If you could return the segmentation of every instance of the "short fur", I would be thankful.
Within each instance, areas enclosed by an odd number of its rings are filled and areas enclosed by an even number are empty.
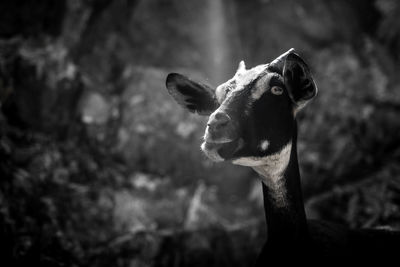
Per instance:
[[[297,130],[296,115],[318,92],[309,68],[302,58],[291,49],[270,63],[247,70],[243,61],[239,65],[238,69],[233,78],[217,87],[215,92],[207,86],[192,81],[180,74],[170,74],[167,78],[167,89],[178,103],[190,111],[205,115],[210,115],[204,138],[204,142],[201,146],[204,153],[213,161],[229,160],[233,163],[251,167],[261,176],[268,235],[267,240],[257,261],[256,266],[275,266],[289,263],[304,264],[315,266],[322,266],[346,263],[369,263],[378,259],[381,264],[397,259],[397,252],[400,248],[400,233],[395,231],[366,229],[360,230],[351,230],[346,227],[319,221],[306,220],[300,182],[300,177],[297,156]],[[278,88],[278,93],[271,93],[272,87]]]

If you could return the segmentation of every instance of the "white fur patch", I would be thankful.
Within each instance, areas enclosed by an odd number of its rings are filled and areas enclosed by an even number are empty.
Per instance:
[[[255,171],[261,175],[261,178],[264,184],[268,186],[271,190],[273,197],[276,201],[276,205],[282,207],[286,205],[286,190],[282,179],[285,171],[289,163],[292,145],[291,141],[286,145],[279,151],[271,155],[263,157],[245,157],[234,160],[231,162],[234,164],[252,167]]]
[[[246,68],[244,60],[241,60],[238,66],[238,68],[236,72],[237,73],[242,73],[246,71]]]
[[[244,61],[241,61],[237,71],[233,77],[224,83],[220,84],[215,90],[217,101],[221,104],[224,99],[226,94],[225,89],[231,85],[234,84],[230,90],[235,91],[240,91],[245,89],[247,85],[259,77],[265,71],[268,66],[267,64],[257,66],[250,69],[246,69]],[[260,87],[260,91],[256,90],[254,98],[259,98],[267,88],[265,87]],[[263,80],[264,78],[260,79]],[[270,75],[265,75],[268,76]]]
[[[273,74],[267,74],[259,80],[257,82],[252,90],[251,95],[252,99],[255,100],[259,99],[267,90],[269,87],[268,85],[270,80],[273,76]]]
[[[263,140],[262,142],[261,140],[259,147],[262,151],[266,151],[268,149],[269,145],[269,141],[267,140]]]
[[[267,156],[261,157],[244,157],[233,160],[232,163],[234,164],[251,167],[260,166],[268,166],[270,173],[278,173],[284,171],[287,166],[290,157],[291,147],[291,141],[286,145],[279,151],[273,154]]]
[[[247,85],[257,78],[266,70],[267,66],[268,65],[259,65],[255,67],[247,70],[243,70],[243,68],[240,72],[236,72],[233,78],[232,79],[236,81],[236,86],[235,91],[239,91],[245,89]]]

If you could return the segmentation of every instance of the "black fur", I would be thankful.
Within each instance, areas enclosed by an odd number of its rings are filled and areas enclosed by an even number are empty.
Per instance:
[[[329,266],[364,263],[368,265],[379,260],[380,266],[398,266],[397,262],[389,262],[398,258],[396,251],[400,253],[400,233],[395,231],[363,229],[359,230],[352,230],[346,227],[324,222],[307,220],[304,211],[297,156],[297,128],[295,114],[305,103],[316,95],[317,89],[307,64],[291,49],[268,65],[262,65],[261,70],[245,72],[247,84],[239,83],[232,79],[218,88],[221,93],[218,102],[214,92],[207,86],[194,82],[179,74],[170,74],[167,78],[167,89],[176,101],[190,111],[205,115],[211,114],[209,124],[210,128],[217,118],[216,113],[221,112],[226,115],[223,125],[216,123],[219,127],[209,129],[211,141],[205,144],[205,149],[214,149],[224,160],[232,160],[243,157],[262,157],[275,153],[291,141],[292,145],[289,163],[283,175],[287,204],[283,207],[278,206],[271,195],[271,190],[263,183],[264,204],[268,233],[267,240],[257,261],[256,266],[277,266],[292,263],[310,266]],[[266,75],[273,76],[265,86],[265,93],[258,99],[252,99],[252,88]],[[273,85],[283,88],[283,94],[275,95],[269,90]],[[259,148],[261,140],[269,140],[269,147],[265,150]],[[232,142],[224,143],[216,142],[222,136],[232,138]],[[238,84],[244,88],[237,88]]]

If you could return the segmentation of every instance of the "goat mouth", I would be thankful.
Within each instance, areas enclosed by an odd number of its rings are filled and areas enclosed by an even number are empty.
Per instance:
[[[202,151],[205,153],[207,157],[216,162],[221,161],[227,160],[232,158],[234,153],[238,150],[240,144],[239,139],[235,139],[233,140],[228,140],[217,142],[205,140],[205,141],[201,146]]]
[[[228,138],[217,140],[213,140],[206,138],[205,141],[205,143],[215,145],[219,145],[226,144],[236,141],[233,139],[226,139]]]

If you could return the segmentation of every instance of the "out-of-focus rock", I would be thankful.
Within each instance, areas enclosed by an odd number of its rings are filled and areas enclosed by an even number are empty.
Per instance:
[[[3,104],[3,111],[8,117],[10,124],[17,125],[24,127],[30,127],[37,130],[55,133],[65,131],[76,118],[76,108],[83,89],[81,80],[76,65],[69,60],[67,56],[67,52],[62,44],[49,41],[38,41],[38,43],[32,42],[21,43],[14,56],[14,60],[10,62],[8,67],[12,69],[12,79],[8,82],[11,90]]]
[[[90,124],[94,123],[98,124],[102,124],[106,123],[109,119],[111,114],[110,113],[110,105],[103,96],[99,93],[95,92],[91,92],[86,95],[81,101],[81,118],[85,123]]]

